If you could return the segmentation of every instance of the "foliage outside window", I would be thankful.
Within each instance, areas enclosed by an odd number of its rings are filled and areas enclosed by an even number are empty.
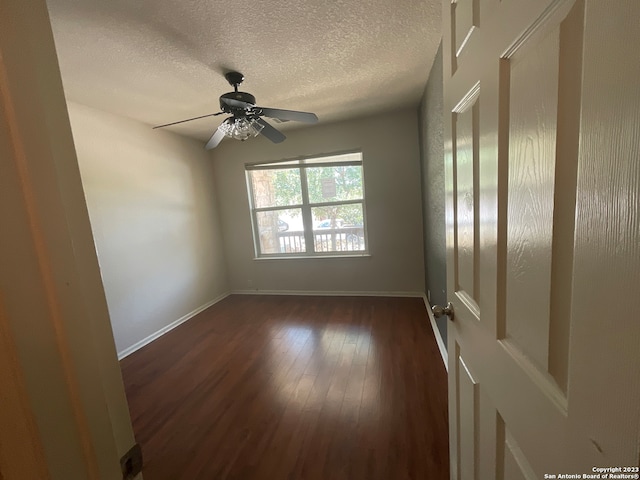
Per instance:
[[[251,165],[246,166],[247,179],[255,240],[257,257],[308,256],[361,254],[367,252],[362,154],[357,152],[345,154]]]

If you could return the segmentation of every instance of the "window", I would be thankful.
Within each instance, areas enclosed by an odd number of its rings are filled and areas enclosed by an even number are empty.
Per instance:
[[[259,164],[246,166],[247,180],[255,241],[256,256],[262,257],[342,255],[367,253],[362,153],[357,152],[345,154]]]

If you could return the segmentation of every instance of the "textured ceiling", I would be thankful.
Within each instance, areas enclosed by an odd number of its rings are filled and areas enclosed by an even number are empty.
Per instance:
[[[440,0],[301,0],[239,1],[217,0],[47,0],[52,24],[66,96],[69,100],[128,117],[150,125],[161,124],[219,111],[218,96],[232,89],[222,75],[229,70],[238,70],[246,76],[240,90],[251,92],[260,106],[316,112],[321,122],[330,122],[418,104],[440,39]],[[186,136],[206,140],[224,117],[220,116],[168,128]],[[295,122],[277,126],[284,129]]]

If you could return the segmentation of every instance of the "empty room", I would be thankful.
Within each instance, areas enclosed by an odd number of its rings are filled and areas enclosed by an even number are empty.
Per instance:
[[[637,61],[639,4],[631,0],[442,0],[316,3],[195,1],[0,0],[0,279],[0,480],[63,479],[434,479],[638,478],[640,459],[640,129],[640,65]]]

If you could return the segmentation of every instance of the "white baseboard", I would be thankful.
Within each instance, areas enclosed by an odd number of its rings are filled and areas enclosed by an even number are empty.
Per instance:
[[[235,290],[230,293],[232,294],[247,295],[275,295],[308,296],[368,296],[391,297],[421,297],[425,294],[421,292],[408,292],[388,291],[390,292],[380,291],[307,291],[285,290]]]
[[[448,373],[448,353],[444,342],[436,323],[436,321],[427,297],[423,292],[422,297],[430,320],[431,326],[435,336],[445,368]]]
[[[131,346],[118,353],[118,360],[121,360],[134,352],[147,345],[161,336],[175,328],[211,306],[227,297],[231,293],[226,293],[199,307],[173,322]]]

